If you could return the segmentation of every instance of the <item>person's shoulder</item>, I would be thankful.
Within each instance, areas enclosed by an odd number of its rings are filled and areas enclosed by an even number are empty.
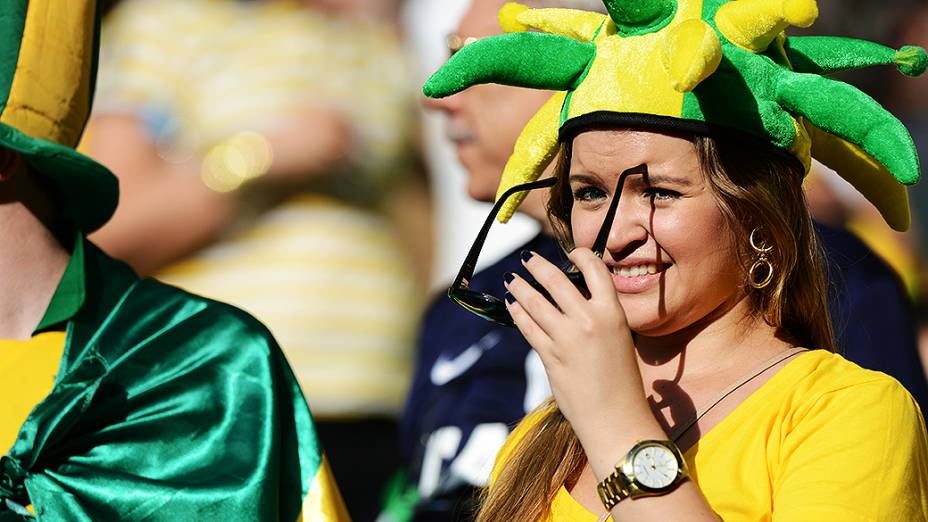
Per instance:
[[[190,292],[186,290],[161,281],[155,278],[146,278],[139,281],[139,293],[157,295],[175,302],[180,306],[195,306],[198,314],[204,314],[209,317],[223,318],[245,329],[266,333],[267,329],[261,322],[249,313],[231,304]]]
[[[871,417],[875,418],[886,417],[889,412],[895,412],[905,417],[920,418],[920,410],[908,390],[894,378],[882,372],[865,369],[837,354],[822,350],[811,350],[786,367],[789,375],[783,383],[789,391],[792,407],[799,413],[806,415],[844,410],[854,411],[857,418]]]
[[[192,293],[152,278],[147,278],[139,281],[128,296],[124,305],[136,310],[150,310],[144,316],[149,330],[171,330],[181,338],[190,337],[202,338],[212,332],[218,335],[215,340],[226,339],[231,341],[227,343],[215,342],[214,346],[226,346],[240,351],[246,345],[257,345],[269,348],[276,345],[273,336],[264,324],[247,312],[230,304]]]
[[[896,379],[882,372],[866,369],[836,353],[815,349],[807,352],[798,357],[792,365],[795,369],[796,376],[806,385],[813,386],[823,391],[828,390],[835,391],[849,387],[874,383],[892,387],[901,387]]]

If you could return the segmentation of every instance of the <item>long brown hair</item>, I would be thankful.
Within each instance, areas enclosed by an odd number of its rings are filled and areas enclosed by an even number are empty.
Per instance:
[[[803,170],[799,162],[765,144],[728,135],[715,137],[697,136],[692,138],[702,171],[728,223],[745,275],[744,290],[750,298],[752,312],[777,329],[779,335],[798,345],[835,351],[835,342],[827,308],[825,266],[802,191]],[[485,497],[476,522],[507,521],[536,522],[545,518],[560,487],[574,485],[586,463],[585,454],[569,423],[550,400],[536,411],[539,421],[527,429],[522,439],[513,449]],[[570,216],[573,199],[568,180],[571,146],[569,142],[561,147],[556,170],[558,182],[552,189],[547,212],[559,241],[566,250],[573,247]],[[773,247],[768,256],[775,268],[772,284],[761,290],[751,288],[748,271],[757,258],[747,239],[756,227],[766,244]]]

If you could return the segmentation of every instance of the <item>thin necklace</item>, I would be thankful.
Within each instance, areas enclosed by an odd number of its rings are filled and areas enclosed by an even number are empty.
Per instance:
[[[750,373],[745,377],[729,386],[720,393],[713,401],[707,402],[708,406],[704,406],[701,410],[697,410],[696,416],[685,425],[673,430],[673,432],[678,432],[672,439],[674,443],[702,418],[709,411],[734,392],[752,380],[778,364],[808,350],[804,348],[795,347],[787,350],[785,355],[781,352],[764,361]],[[611,513],[607,512],[598,517],[597,522],[605,522],[610,517]]]
[[[674,444],[707,413],[726,398],[739,389],[763,373],[784,361],[806,351],[805,348],[794,347],[788,350],[786,355],[779,353],[761,363],[754,371],[722,391],[714,400],[707,402],[708,406],[705,406],[696,412],[696,416],[686,424],[673,430],[677,434],[672,437]]]
[[[758,365],[748,374],[718,394],[715,399],[706,403],[709,406],[705,406],[700,410],[696,410],[696,416],[684,425],[671,431],[678,433],[672,437],[674,444],[707,413],[739,388],[750,382],[759,375],[788,359],[806,351],[806,349],[797,347],[786,350],[785,354],[781,352],[766,360]],[[606,522],[611,514],[608,511],[599,516],[596,522]]]

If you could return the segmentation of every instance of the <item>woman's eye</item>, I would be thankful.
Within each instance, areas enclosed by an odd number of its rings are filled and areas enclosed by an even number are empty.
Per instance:
[[[644,194],[647,198],[659,201],[675,199],[682,195],[678,192],[671,190],[654,187],[651,187],[644,190]]]
[[[573,192],[573,196],[576,201],[594,201],[606,197],[605,191],[595,187],[589,186],[584,187],[580,187]]]

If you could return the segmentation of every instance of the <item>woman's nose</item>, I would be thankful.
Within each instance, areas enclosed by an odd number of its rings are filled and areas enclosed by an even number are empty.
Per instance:
[[[636,247],[647,240],[648,236],[650,212],[633,201],[631,197],[623,197],[619,202],[614,219],[610,225],[605,247],[608,251],[619,254],[629,249]]]

